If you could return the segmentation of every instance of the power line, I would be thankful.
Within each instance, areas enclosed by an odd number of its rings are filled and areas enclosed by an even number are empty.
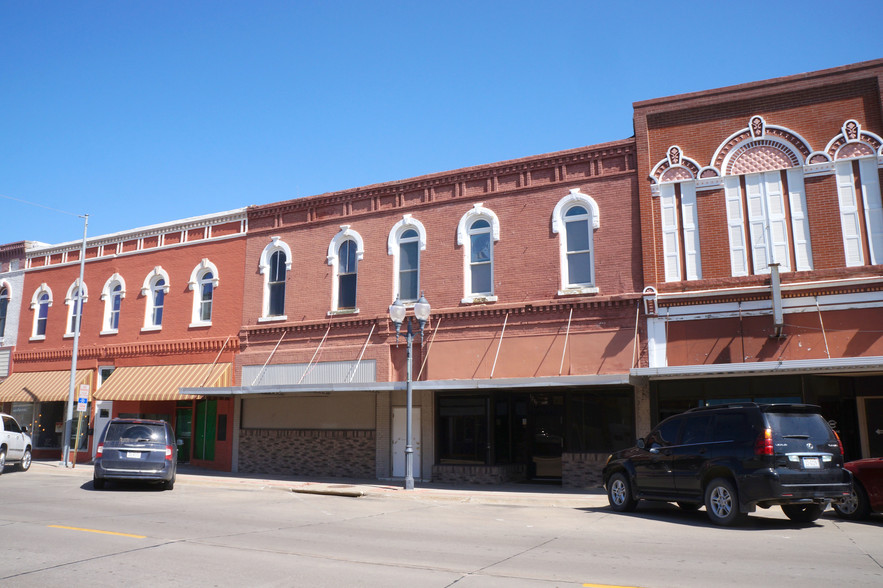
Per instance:
[[[82,215],[59,209],[17,198],[7,196],[0,194],[0,198],[2,198],[41,208],[64,214],[76,217],[82,218]]]

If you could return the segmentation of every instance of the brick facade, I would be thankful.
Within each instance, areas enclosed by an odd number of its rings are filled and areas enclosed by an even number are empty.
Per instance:
[[[370,479],[375,478],[375,431],[341,430],[242,429],[240,433],[239,460],[239,471],[245,473],[260,473],[290,475],[294,473],[301,476]]]

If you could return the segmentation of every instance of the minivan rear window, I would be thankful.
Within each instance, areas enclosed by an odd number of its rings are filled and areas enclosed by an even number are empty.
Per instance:
[[[163,427],[158,425],[154,425],[122,423],[112,423],[107,432],[105,442],[113,442],[117,441],[124,442],[142,443],[151,442],[164,442],[165,432]]]

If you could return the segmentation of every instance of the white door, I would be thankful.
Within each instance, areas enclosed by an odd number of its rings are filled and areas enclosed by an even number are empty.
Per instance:
[[[105,429],[112,416],[112,401],[95,400],[94,402],[95,406],[95,416],[93,422],[93,434],[92,457],[94,459],[98,444]]]
[[[392,428],[393,436],[393,477],[405,477],[406,420],[407,407],[394,407]],[[419,407],[413,407],[412,412],[412,438],[413,460],[413,475],[416,481],[422,479],[421,452],[421,412]]]

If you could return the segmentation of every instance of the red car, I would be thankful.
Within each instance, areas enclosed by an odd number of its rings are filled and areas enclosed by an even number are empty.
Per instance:
[[[859,520],[868,518],[871,512],[883,512],[883,458],[868,458],[846,463],[844,467],[852,473],[854,478],[852,496],[840,504],[834,504],[833,507],[837,515],[843,518],[853,520]]]

